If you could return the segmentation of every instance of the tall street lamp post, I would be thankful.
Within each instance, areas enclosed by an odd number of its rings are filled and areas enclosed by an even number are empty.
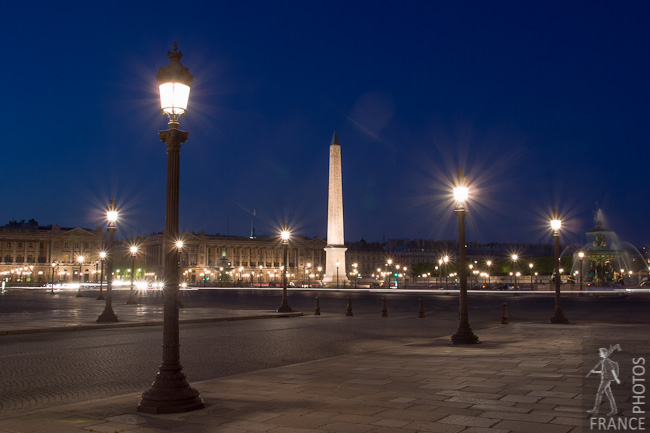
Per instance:
[[[514,276],[514,279],[513,290],[517,290],[517,274],[516,269],[517,271],[517,266],[518,255],[516,254],[512,254],[511,258],[513,265],[513,272],[510,274]]]
[[[533,279],[533,271],[534,265],[531,261],[531,263],[529,263],[530,273],[531,291],[534,290]]]
[[[114,256],[113,252],[114,246],[114,236],[116,229],[116,222],[118,218],[119,210],[115,203],[115,199],[113,197],[110,203],[106,208],[107,214],[109,238],[108,247],[106,253],[107,260],[106,269],[106,281],[107,283],[105,308],[102,314],[98,317],[97,322],[100,323],[111,323],[118,322],[118,318],[112,308],[112,289]]]
[[[51,286],[51,290],[50,294],[54,295],[54,278],[55,270],[58,269],[58,264],[57,262],[53,262],[51,263],[52,269],[52,275]]]
[[[337,285],[337,289],[339,289],[339,273],[340,261],[337,260],[336,263],[336,275]]]
[[[462,170],[459,171],[459,177],[457,185],[453,190],[455,200],[457,204],[455,211],[458,219],[459,235],[459,260],[458,267],[459,271],[460,293],[460,318],[458,330],[451,338],[452,344],[475,344],[479,342],[477,336],[473,334],[468,318],[467,279],[465,240],[465,221],[466,211],[465,204],[468,198],[469,190],[465,183]]]
[[[569,324],[568,320],[564,315],[561,308],[561,301],[560,282],[561,282],[559,265],[560,257],[560,248],[559,241],[561,225],[561,220],[555,208],[553,219],[549,222],[553,231],[554,247],[555,296],[555,307],[554,314],[549,321],[554,324]]]
[[[283,248],[283,260],[284,268],[282,271],[283,293],[282,298],[282,302],[276,312],[291,312],[292,310],[288,303],[287,294],[287,284],[288,262],[288,245],[290,236],[290,232],[286,227],[281,231],[281,236]]]
[[[486,263],[488,269],[487,273],[488,279],[488,289],[490,285],[490,279],[491,271],[492,261],[490,260],[489,259]]]
[[[103,300],[105,299],[103,295],[103,283],[104,267],[104,263],[107,256],[107,252],[105,251],[101,251],[99,255],[101,264],[100,267],[100,290],[98,295],[97,300]]]
[[[584,291],[583,290],[583,262],[585,255],[586,254],[582,251],[581,250],[578,254],[579,259],[580,263],[580,292]]]
[[[445,290],[449,289],[448,288],[448,270],[449,256],[447,255],[443,257],[443,261],[445,270]]]
[[[180,63],[182,55],[174,42],[173,52],[168,51],[169,63],[165,68],[160,68],[156,77],[159,85],[162,112],[169,117],[168,130],[159,131],[160,140],[166,143],[167,162],[166,211],[164,238],[165,269],[164,294],[163,347],[162,363],[151,388],[143,393],[137,409],[139,412],[154,413],[180,413],[203,408],[204,404],[199,392],[189,385],[180,362],[179,309],[179,274],[178,253],[174,243],[179,239],[179,177],[181,144],[187,141],[189,133],[178,129],[180,116],[186,113],[190,90],[193,78],[188,69]]]
[[[83,296],[81,292],[82,280],[82,266],[85,260],[85,258],[82,254],[77,257],[77,262],[79,263],[78,280],[79,285],[77,295],[76,293],[75,297],[81,297]]]
[[[134,295],[135,291],[134,282],[135,267],[134,269],[135,262],[135,258],[138,251],[138,247],[136,245],[132,245],[129,249],[131,256],[131,264],[130,287],[130,291],[129,296],[126,302],[127,305],[137,305],[137,301],[135,299]]]

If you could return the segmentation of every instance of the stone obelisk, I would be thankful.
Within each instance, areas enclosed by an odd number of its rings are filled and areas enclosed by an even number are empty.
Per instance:
[[[341,147],[338,140],[336,132],[334,132],[330,146],[329,155],[329,177],[328,200],[328,221],[327,236],[325,276],[323,282],[327,287],[344,287],[348,280],[346,274],[346,270],[345,253],[347,249],[344,244],[344,235],[341,164]]]

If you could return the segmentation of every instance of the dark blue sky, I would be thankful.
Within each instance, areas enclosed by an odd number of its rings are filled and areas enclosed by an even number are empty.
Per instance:
[[[168,126],[159,112],[155,73],[168,62],[166,54],[175,40],[184,54],[182,62],[195,75],[188,115],[181,118],[181,129],[191,132],[181,154],[181,230],[248,235],[252,208],[258,209],[255,225],[260,234],[273,233],[286,217],[302,235],[326,237],[328,146],[335,129],[342,147],[346,239],[418,238],[451,239],[457,237],[447,186],[461,163],[474,183],[468,223],[469,240],[549,242],[546,219],[555,204],[564,213],[568,241],[582,242],[597,207],[602,207],[609,226],[637,246],[650,243],[648,190],[650,71],[648,17],[650,6],[645,2],[361,2],[118,2],[42,2],[5,5],[0,20],[0,35],[3,43],[1,115],[4,122],[0,221],[35,218],[39,223],[94,227],[102,223],[103,208],[113,194],[123,210],[119,236],[143,235],[164,228],[165,150],[156,133]]]

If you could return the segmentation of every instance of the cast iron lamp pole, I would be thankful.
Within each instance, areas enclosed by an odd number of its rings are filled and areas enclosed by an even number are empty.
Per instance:
[[[107,254],[106,251],[101,251],[99,255],[101,264],[100,269],[100,289],[98,297],[95,299],[99,300],[103,300],[105,299],[103,295],[103,284],[104,266],[104,262],[106,258]]]
[[[578,255],[580,262],[580,292],[584,291],[583,290],[583,260],[585,256],[585,253],[582,251],[581,250],[578,254]]]
[[[337,289],[339,289],[339,273],[340,261],[337,260],[336,263],[336,273]]]
[[[155,413],[180,413],[203,408],[204,404],[199,392],[190,386],[180,364],[179,319],[179,276],[178,253],[174,243],[179,239],[179,172],[181,144],[187,141],[189,133],[179,130],[178,116],[185,114],[191,85],[193,78],[188,69],[180,63],[181,55],[175,42],[173,52],[168,51],[169,63],[164,69],[160,68],[157,76],[160,92],[162,112],[169,116],[169,130],[159,132],[160,140],[166,143],[167,153],[167,173],[165,235],[164,249],[165,259],[163,341],[163,359],[151,388],[144,392],[137,408],[138,412]]]
[[[127,305],[137,305],[137,301],[135,300],[134,293],[134,278],[135,270],[134,266],[135,262],[135,257],[138,251],[138,247],[136,245],[132,245],[129,250],[131,255],[131,264],[130,287],[130,291],[129,296],[126,302]]]
[[[534,290],[533,279],[533,271],[534,265],[531,261],[531,263],[529,263],[530,272],[531,290],[531,291]]]
[[[290,236],[290,232],[286,227],[281,231],[281,236],[283,248],[283,259],[284,269],[282,269],[282,279],[283,287],[282,302],[280,306],[278,307],[277,312],[291,312],[292,310],[288,303],[287,296],[287,284],[288,262],[288,244]]]
[[[82,278],[82,266],[85,260],[85,257],[81,255],[80,254],[77,258],[77,262],[79,263],[79,270],[78,274],[79,278],[79,284],[78,291],[75,297],[81,297],[83,296],[81,292]]]
[[[554,254],[555,288],[555,307],[554,314],[550,320],[551,323],[556,324],[569,324],[568,320],[564,315],[561,308],[560,282],[561,282],[559,265],[560,255],[560,249],[559,240],[561,225],[561,220],[555,209],[553,219],[549,222],[553,231],[554,247]]]
[[[106,253],[106,257],[108,258],[106,266],[106,278],[107,284],[105,309],[102,314],[98,317],[97,322],[100,323],[109,323],[118,322],[118,318],[112,308],[112,292],[113,270],[113,263],[114,236],[116,229],[116,222],[118,218],[119,210],[115,203],[114,197],[112,198],[110,203],[107,207],[107,214],[109,238],[108,247]]]
[[[58,267],[58,263],[57,262],[53,262],[51,263],[52,269],[52,273],[51,290],[50,294],[54,295],[54,279],[55,269],[59,268]]]
[[[489,288],[491,281],[491,276],[490,278],[491,272],[492,261],[490,260],[489,259],[486,263],[488,269],[487,273],[488,279],[488,288]]]
[[[468,197],[468,188],[465,184],[461,167],[457,186],[454,189],[454,196],[457,206],[455,211],[458,217],[459,237],[459,261],[458,265],[459,271],[460,293],[460,318],[458,330],[451,338],[452,344],[475,344],[479,342],[477,336],[473,334],[468,318],[467,279],[465,241],[465,220],[466,212],[465,203]]]

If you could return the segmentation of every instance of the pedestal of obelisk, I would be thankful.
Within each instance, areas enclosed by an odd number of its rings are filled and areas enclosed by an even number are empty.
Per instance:
[[[328,216],[327,245],[324,249],[326,253],[325,275],[322,281],[328,287],[339,287],[343,287],[347,284],[345,253],[347,249],[344,244],[343,206],[342,193],[341,154],[341,148],[335,131],[330,145],[328,203]]]

